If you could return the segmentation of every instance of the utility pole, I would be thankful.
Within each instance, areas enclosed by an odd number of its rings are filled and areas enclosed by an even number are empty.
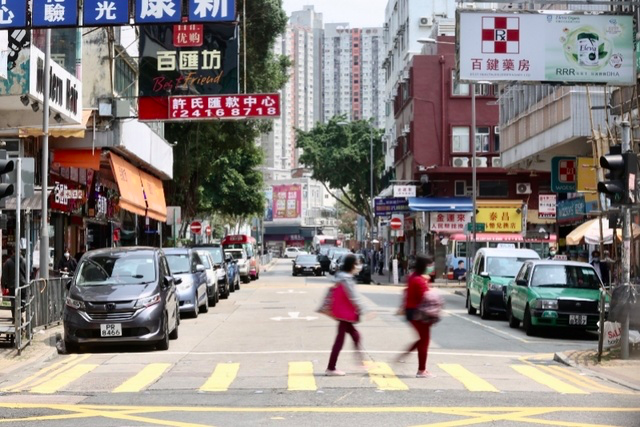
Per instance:
[[[630,268],[631,262],[631,214],[629,205],[623,204],[621,207],[623,215],[623,223],[622,238],[623,238],[621,255],[622,269],[622,286],[631,286]],[[621,326],[621,359],[629,359],[629,311],[626,311],[625,317]],[[630,122],[624,121],[620,123],[622,131],[621,149],[623,154],[631,151],[631,146],[630,142],[631,138],[630,131],[631,133]],[[627,176],[626,179],[635,181],[635,177]],[[632,200],[636,200],[634,195]]]

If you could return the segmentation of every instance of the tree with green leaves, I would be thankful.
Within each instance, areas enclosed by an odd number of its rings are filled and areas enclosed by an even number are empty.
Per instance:
[[[302,149],[302,154],[299,159],[300,163],[312,171],[312,178],[321,182],[340,205],[353,212],[366,218],[371,227],[374,219],[370,198],[370,146],[373,145],[373,192],[374,196],[380,191],[380,176],[384,167],[384,162],[382,142],[382,130],[374,128],[369,121],[363,120],[347,122],[345,116],[336,116],[325,124],[318,124],[308,132],[297,131],[297,148]]]
[[[165,139],[179,142],[174,149],[174,179],[165,184],[167,204],[182,207],[183,224],[187,224],[197,216],[221,218],[239,222],[255,215],[262,215],[264,207],[263,180],[259,168],[263,160],[263,153],[255,143],[256,139],[271,128],[271,120],[246,120],[242,121],[208,121],[167,123],[165,127]],[[243,40],[246,50],[246,82],[243,81],[245,73],[240,73],[241,87],[246,87],[248,93],[273,93],[282,88],[288,80],[287,70],[290,64],[288,57],[273,55],[272,50],[276,37],[284,32],[288,18],[282,7],[282,0],[251,0],[246,3],[246,28],[247,40]],[[181,235],[185,232],[187,226],[182,226]]]

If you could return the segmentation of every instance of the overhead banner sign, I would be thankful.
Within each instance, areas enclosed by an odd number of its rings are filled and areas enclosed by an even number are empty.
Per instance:
[[[175,33],[190,31],[187,25],[141,26],[139,48],[140,56],[139,97],[163,97],[181,95],[205,95],[238,93],[238,70],[237,66],[238,44],[235,26],[228,25],[204,24],[195,26],[191,34],[198,31],[197,38],[200,42],[184,43],[182,37],[174,37]]]
[[[410,211],[408,201],[406,198],[392,198],[374,198],[374,212],[376,217],[388,217],[396,213],[407,213]]]
[[[209,96],[181,96],[169,98],[169,119],[174,120],[217,119],[271,118],[280,116],[280,99],[279,94],[239,94],[237,95]]]
[[[236,7],[235,0],[188,0],[188,21],[182,18],[182,0],[84,0],[82,8],[83,21],[82,26],[87,27],[102,26],[127,25],[131,24],[129,14],[130,9],[135,9],[134,24],[159,24],[188,22],[193,23],[218,22],[234,22],[236,18]],[[0,29],[15,29],[40,28],[71,27],[78,27],[79,5],[79,0],[33,0],[31,10],[31,23],[27,18],[29,9],[27,0],[0,0]]]
[[[591,15],[561,11],[498,13],[490,11],[471,11],[457,10],[457,43],[459,47],[458,68],[461,81],[522,82],[543,83],[548,82],[619,85],[632,85],[636,82],[634,44],[634,28],[632,15]]]

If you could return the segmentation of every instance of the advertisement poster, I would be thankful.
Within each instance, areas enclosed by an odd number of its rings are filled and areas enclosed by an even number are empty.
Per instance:
[[[167,25],[141,26],[139,46],[140,56],[139,97],[161,97],[179,95],[200,95],[233,94],[238,92],[238,42],[235,25],[203,24],[201,25]]]
[[[285,220],[297,219],[301,217],[301,186],[297,184],[290,185],[283,185],[273,186],[273,220]]]
[[[265,190],[265,204],[264,221],[273,221],[273,189],[274,188],[270,187],[266,189]]]
[[[556,215],[557,195],[553,194],[539,194],[539,200],[538,217],[541,219],[555,219]]]
[[[515,81],[577,83],[619,85],[635,85],[634,25],[632,15],[588,15],[577,13],[496,13],[489,11],[460,11],[458,15],[459,70],[461,81]]]

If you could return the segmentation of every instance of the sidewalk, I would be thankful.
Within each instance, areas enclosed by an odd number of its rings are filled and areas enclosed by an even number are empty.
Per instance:
[[[55,341],[56,332],[62,334],[63,329],[62,324],[51,328],[38,331],[34,335],[32,343],[25,348],[19,356],[16,349],[5,346],[0,347],[0,388],[4,377],[25,366],[47,360],[55,356],[57,352]]]
[[[389,273],[385,271],[385,274],[381,275],[377,274],[372,274],[372,284],[378,285],[393,286],[406,286],[406,275],[400,280],[398,285],[393,284],[393,278],[390,279]],[[436,279],[435,282],[430,283],[430,286],[435,287],[450,288],[454,289],[463,288],[467,287],[465,281],[460,282],[452,280],[448,281],[445,279]]]
[[[604,379],[640,392],[640,350],[636,349],[632,351],[628,360],[620,360],[620,349],[604,350],[601,362],[597,362],[597,350],[568,351],[555,353],[554,360],[573,367],[590,371],[595,375]]]

